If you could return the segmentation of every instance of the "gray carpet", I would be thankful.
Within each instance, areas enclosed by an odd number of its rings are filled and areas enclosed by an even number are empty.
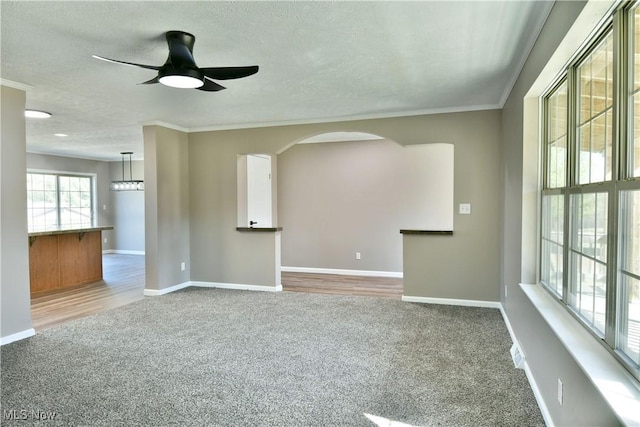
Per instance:
[[[416,304],[382,299],[295,293],[272,293],[190,288],[164,296],[154,297],[41,332],[34,337],[1,347],[1,387],[2,425],[28,425],[35,422],[39,413],[55,412],[55,419],[45,425],[130,426],[137,425],[224,426],[374,426],[364,413],[407,424],[425,426],[540,426],[545,425],[523,371],[514,368],[509,356],[510,340],[499,310]]]

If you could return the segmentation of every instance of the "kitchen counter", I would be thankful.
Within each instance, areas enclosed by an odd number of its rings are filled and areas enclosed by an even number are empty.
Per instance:
[[[102,230],[112,230],[113,226],[101,226],[103,227],[67,228],[62,228],[40,231],[29,232],[29,254],[30,284],[31,294],[50,292],[99,281],[103,279],[102,264]]]

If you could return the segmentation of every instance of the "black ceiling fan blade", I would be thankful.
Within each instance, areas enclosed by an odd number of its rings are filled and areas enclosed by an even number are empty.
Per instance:
[[[218,91],[226,89],[225,87],[218,84],[206,78],[204,80],[204,85],[200,87],[196,88],[197,89],[203,91]]]
[[[138,83],[141,85],[154,84],[159,83],[159,78],[158,76],[154,77],[154,78],[144,82]]]
[[[207,77],[211,79],[221,80],[234,79],[246,77],[254,74],[258,72],[259,68],[258,66],[244,66],[242,67],[219,67],[199,68],[200,71]]]
[[[148,69],[159,71],[158,70],[162,67],[134,63],[117,60],[107,58],[96,55],[92,55],[92,57],[108,62],[127,65],[132,66]]]

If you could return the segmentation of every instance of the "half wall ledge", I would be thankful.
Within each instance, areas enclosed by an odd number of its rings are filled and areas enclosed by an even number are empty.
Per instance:
[[[453,230],[428,230],[406,229],[401,229],[400,232],[402,234],[426,235],[453,235]]]
[[[282,231],[282,227],[236,227],[236,230],[240,232],[277,232]]]

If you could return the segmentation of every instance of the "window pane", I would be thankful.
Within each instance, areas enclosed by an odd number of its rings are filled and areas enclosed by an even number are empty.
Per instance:
[[[640,365],[640,190],[622,191],[620,197],[620,219],[619,224],[621,229],[619,263],[619,275],[620,289],[618,303],[618,316],[619,320],[618,337],[618,347],[638,365]]]
[[[619,223],[621,231],[620,254],[619,253],[620,267],[623,269],[640,277],[640,190],[633,191],[623,191],[620,195],[620,219]]]
[[[545,195],[543,199],[542,230],[542,249],[541,272],[541,280],[544,285],[560,296],[562,295],[563,263],[564,221],[564,195]]]
[[[546,138],[547,154],[547,168],[546,172],[547,184],[549,188],[565,187],[566,183],[567,153],[567,85],[565,81],[547,99],[547,108],[546,112],[548,125]]]
[[[633,126],[632,138],[630,138],[627,152],[628,158],[628,168],[629,176],[636,177],[640,177],[640,8],[636,7],[633,11],[632,16],[632,22],[633,34],[631,38],[633,47],[632,46],[633,58],[631,64],[633,68],[632,79],[633,79],[630,106],[632,110],[632,118],[631,122]]]
[[[59,189],[62,193],[63,192],[69,191],[69,177],[67,176],[59,176],[58,179],[59,185]]]
[[[578,140],[576,160],[578,164],[577,179],[579,184],[598,182],[611,179],[612,157],[611,143],[612,139],[613,75],[613,38],[610,32],[602,41],[584,60],[578,67],[579,87],[578,105],[579,119],[577,136]]]
[[[51,229],[57,227],[57,207],[56,184],[56,176],[51,174],[27,173],[27,205],[28,225],[29,231],[35,231]]]
[[[618,308],[619,313],[618,348],[628,356],[635,364],[638,368],[640,365],[640,280],[626,275],[621,275],[620,282],[620,288],[621,296]]]
[[[569,296],[568,303],[581,317],[586,323],[602,335],[605,329],[606,298],[607,254],[606,246],[608,219],[608,193],[588,193],[572,195],[570,199],[572,224],[571,224]]]

